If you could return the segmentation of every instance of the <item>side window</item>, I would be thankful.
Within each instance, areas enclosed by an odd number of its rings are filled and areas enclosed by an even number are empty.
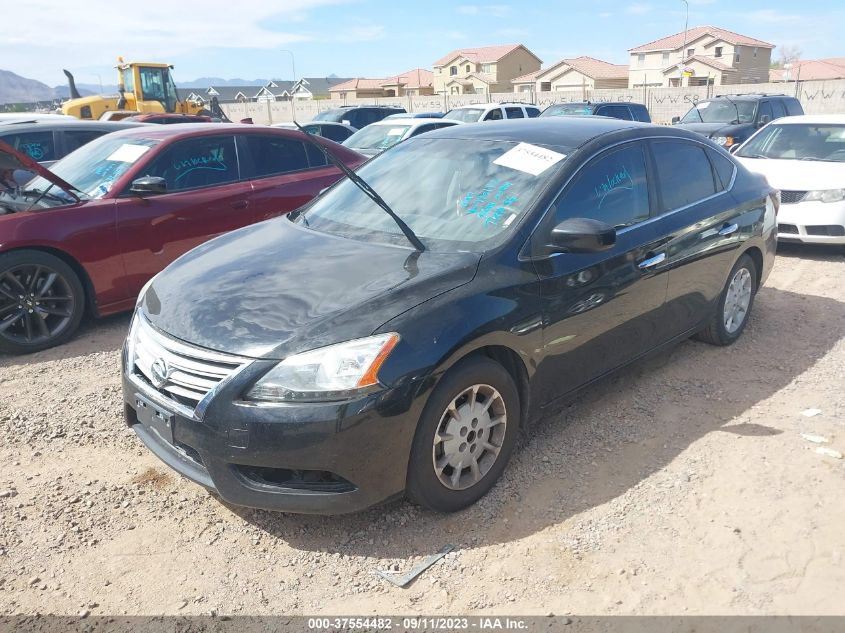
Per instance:
[[[789,98],[784,100],[784,104],[786,108],[787,115],[791,116],[795,116],[803,114],[803,109],[799,101],[793,98]]]
[[[556,211],[556,224],[568,218],[583,217],[599,220],[615,227],[623,227],[635,224],[648,218],[650,206],[644,154],[642,144],[636,143],[600,156],[582,169],[574,183],[569,186],[558,203]]]
[[[328,162],[324,153],[317,148],[310,144],[306,144],[305,147],[309,165],[312,168],[322,167],[328,165]]]
[[[642,122],[650,122],[650,117],[647,110],[645,106],[639,105],[632,105],[628,106],[633,114],[635,120]]]
[[[539,117],[540,113],[540,111],[538,108],[529,106],[525,108],[526,111],[529,118],[534,118]]]
[[[103,131],[79,130],[68,130],[63,132],[65,149],[67,154],[71,152],[101,136],[106,133]]]
[[[502,120],[503,118],[502,112],[501,108],[495,108],[488,113],[484,118],[485,121],[498,120]]]
[[[418,127],[410,136],[417,136],[424,133],[432,130],[436,128],[435,124],[428,124]]]
[[[304,131],[309,134],[320,135],[320,126],[316,124],[312,124],[310,125],[306,125],[302,126]]]
[[[521,107],[509,107],[505,108],[506,114],[508,119],[525,118]]]
[[[596,114],[609,117],[626,120],[631,120],[632,118],[630,111],[627,107],[616,105],[609,105],[607,106],[602,106],[596,110]]]
[[[735,167],[732,161],[718,152],[708,148],[707,153],[716,172],[717,178],[717,189],[722,190],[727,189],[731,182],[735,171]]]
[[[787,115],[782,101],[778,100],[774,100],[770,102],[773,114],[772,118],[775,119],[780,118]]]
[[[772,107],[769,101],[762,101],[759,105],[757,116],[757,122],[762,122],[764,116],[768,116],[768,120],[771,120],[773,117],[772,111]]]
[[[240,177],[233,136],[202,136],[179,141],[151,161],[147,168],[141,175],[152,176],[164,178],[169,193],[236,182]]]
[[[333,141],[340,143],[350,135],[345,128],[338,126],[323,126],[322,128],[323,136]]]
[[[657,141],[652,144],[659,187],[662,194],[664,211],[678,209],[708,197],[716,193],[713,171],[704,149],[700,145],[678,141]]]
[[[0,139],[7,144],[38,162],[49,161],[53,161],[58,159],[54,142],[53,133],[50,131],[39,131],[37,132],[25,132],[13,134],[3,135]]]
[[[251,178],[261,178],[299,171],[310,168],[304,142],[281,137],[248,134],[243,136],[252,168]]]

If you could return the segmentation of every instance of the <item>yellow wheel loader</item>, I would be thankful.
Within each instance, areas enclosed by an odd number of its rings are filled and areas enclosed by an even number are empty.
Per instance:
[[[210,110],[203,104],[187,100],[180,100],[170,71],[172,66],[160,63],[125,63],[122,58],[118,58],[118,95],[111,96],[99,95],[82,97],[78,91],[72,74],[68,70],[63,71],[69,81],[70,99],[62,103],[61,110],[63,114],[74,116],[81,119],[97,120],[105,113],[111,111],[135,111],[139,113],[164,113],[203,114],[226,119],[215,102]]]

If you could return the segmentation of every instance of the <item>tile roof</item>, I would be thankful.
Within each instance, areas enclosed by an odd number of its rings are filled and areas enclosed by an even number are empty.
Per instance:
[[[794,81],[798,79],[802,80],[828,80],[845,78],[845,57],[831,58],[813,60],[800,60],[792,63],[792,67],[788,74],[789,80]],[[781,68],[770,70],[770,79],[773,81],[785,81],[787,74],[786,69]]]
[[[580,56],[576,58],[563,59],[544,69],[523,75],[511,80],[512,83],[523,83],[534,81],[549,72],[565,65],[585,75],[594,79],[628,79],[628,65],[614,64],[587,56]]]
[[[775,48],[772,44],[727,30],[711,26],[697,26],[681,32],[629,49],[629,53],[638,53],[665,50],[675,50],[683,47],[685,41],[689,43],[698,39],[704,35],[709,35],[735,45],[746,45],[767,48]]]
[[[330,88],[330,92],[349,90],[356,90],[379,89],[388,80],[384,78],[355,78],[336,85]]]
[[[520,44],[509,44],[504,45],[470,48],[455,49],[445,56],[434,62],[433,67],[442,66],[460,55],[472,59],[477,63],[496,62],[512,51],[523,46]]]
[[[724,72],[735,72],[737,69],[708,57],[696,55],[688,58],[681,62],[668,67],[662,71],[664,74],[676,68],[680,65],[684,65],[694,61],[698,62]]]
[[[433,85],[433,73],[427,69],[418,68],[406,71],[394,76],[387,78],[382,85],[397,85],[400,81],[405,89],[411,89],[429,87]]]

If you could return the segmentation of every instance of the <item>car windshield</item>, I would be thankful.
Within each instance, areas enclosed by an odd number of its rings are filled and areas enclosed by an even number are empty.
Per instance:
[[[457,109],[451,110],[441,118],[465,122],[477,122],[483,113],[483,109],[477,108],[461,108]]]
[[[578,104],[557,104],[548,107],[540,116],[547,117],[552,116],[592,115],[592,108],[590,105]]]
[[[89,198],[98,199],[108,193],[115,181],[151,148],[159,142],[151,139],[106,135],[84,145],[50,167],[50,171],[73,186]],[[53,184],[47,179],[38,176],[28,184],[28,188],[42,191],[46,191]]]
[[[717,101],[704,101],[699,103],[686,113],[680,123],[749,123],[754,121],[756,101],[740,100],[729,101],[726,99]]]
[[[737,153],[739,157],[796,160],[816,160],[830,162],[845,162],[845,125],[829,124],[824,125],[812,124],[790,124],[769,125],[748,141]]]
[[[343,142],[345,146],[357,149],[376,149],[383,150],[393,146],[400,141],[409,129],[411,125],[370,125],[356,132]]]
[[[340,122],[346,112],[342,110],[326,110],[328,111],[321,112],[314,116],[312,120],[319,121]]]
[[[410,227],[429,249],[442,252],[467,251],[482,252],[502,242],[518,223],[520,216],[529,212],[537,195],[554,175],[568,152],[560,148],[548,148],[515,142],[459,139],[414,137],[366,163],[357,172]],[[344,179],[320,197],[293,220],[312,229],[360,240],[403,245],[409,244],[394,220],[353,183]],[[538,169],[537,156],[544,157]]]

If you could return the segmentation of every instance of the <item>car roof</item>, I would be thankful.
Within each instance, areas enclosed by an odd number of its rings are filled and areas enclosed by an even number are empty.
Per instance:
[[[452,126],[428,132],[425,138],[451,138],[521,142],[539,145],[551,145],[571,148],[580,146],[591,139],[604,134],[636,127],[661,128],[652,124],[611,118],[594,117],[547,117],[474,123]],[[696,138],[691,132],[689,137]]]
[[[83,120],[72,118],[57,118],[56,120],[40,119],[30,120],[18,122],[12,122],[0,125],[0,132],[25,131],[30,131],[48,129],[63,129],[67,128],[82,129],[109,130],[115,131],[119,130],[143,127],[145,128],[149,126],[141,122],[119,121],[95,121]]]
[[[788,98],[793,99],[795,98],[784,94],[773,94],[751,93],[746,94],[731,94],[715,95],[709,98],[699,100],[699,102],[704,101],[727,100],[729,99],[733,101],[750,101],[759,100],[765,98]]]
[[[399,117],[395,118],[388,118],[369,124],[370,125],[382,126],[399,125],[404,124],[406,125],[419,126],[430,123],[439,123],[448,125],[457,124],[457,122],[452,122],[448,120],[437,118],[411,117]]]
[[[490,102],[486,103],[471,104],[458,106],[450,109],[452,110],[463,109],[482,109],[490,107],[509,106],[538,107],[535,104],[518,102]]]
[[[121,130],[114,134],[129,137],[139,137],[151,139],[167,139],[199,135],[222,134],[230,134],[244,132],[248,133],[273,130],[277,132],[292,132],[299,133],[298,130],[288,130],[284,128],[275,128],[268,126],[249,124],[229,124],[210,122],[202,122],[198,123],[179,123],[167,125],[137,124],[133,129]]]
[[[799,115],[780,117],[772,122],[777,125],[788,124],[841,124],[845,125],[845,115],[841,114],[819,114],[815,115]]]
[[[565,102],[555,103],[548,106],[550,108],[556,106],[566,106],[570,105],[581,106],[596,106],[611,105],[634,106],[640,106],[645,107],[644,105],[637,102],[613,101],[603,101],[599,102],[589,101],[574,101],[570,102]]]

